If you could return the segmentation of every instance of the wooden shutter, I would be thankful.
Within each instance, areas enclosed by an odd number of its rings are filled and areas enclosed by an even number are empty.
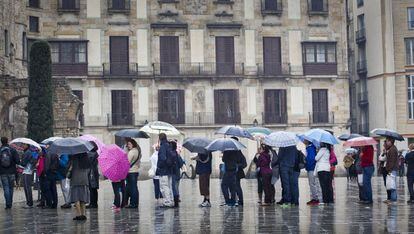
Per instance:
[[[233,102],[233,111],[234,115],[233,122],[235,124],[240,124],[241,122],[241,118],[239,102],[239,91],[237,90],[232,90]]]
[[[280,37],[264,37],[263,40],[263,57],[264,74],[267,75],[277,75],[281,74],[281,48]]]
[[[112,93],[112,124],[115,125],[132,125],[133,123],[132,98],[132,91],[130,90],[112,90],[111,95]]]
[[[126,6],[125,1],[127,0],[113,0],[109,1],[112,2],[112,5],[111,9],[118,10],[125,10],[126,8]]]
[[[328,94],[326,89],[314,89],[313,91],[312,89],[313,118],[313,123],[327,123],[329,122],[328,101]]]
[[[111,36],[110,39],[110,71],[111,75],[128,75],[129,73],[129,40],[127,36]]]
[[[160,39],[160,71],[161,75],[178,75],[179,73],[179,40],[178,36],[161,36]]]
[[[215,112],[215,124],[239,124],[241,121],[240,109],[239,104],[239,95],[238,90],[215,90],[214,94]]]
[[[279,124],[286,123],[287,121],[287,107],[286,94],[286,90],[265,90],[265,123],[271,124],[271,123],[275,124]]]
[[[235,67],[234,42],[234,38],[232,37],[216,37],[216,71],[218,75],[233,75],[234,73]]]
[[[185,124],[185,96],[184,90],[159,90],[159,96],[158,100],[159,108],[158,119],[172,124]]]

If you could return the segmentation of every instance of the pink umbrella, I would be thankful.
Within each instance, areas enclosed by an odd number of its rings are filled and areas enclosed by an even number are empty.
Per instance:
[[[345,147],[358,147],[372,145],[376,145],[378,143],[374,138],[370,137],[357,137],[346,141],[344,144]]]
[[[122,180],[126,178],[130,168],[130,164],[126,154],[121,148],[114,144],[110,144],[112,145],[107,145],[103,147],[102,151],[98,158],[99,165],[101,169],[103,175],[112,181],[118,181]]]
[[[102,150],[105,146],[105,145],[102,141],[95,137],[91,135],[83,135],[79,137],[81,139],[87,141],[91,141],[95,143],[98,147],[98,151],[97,149],[98,154],[101,154]]]

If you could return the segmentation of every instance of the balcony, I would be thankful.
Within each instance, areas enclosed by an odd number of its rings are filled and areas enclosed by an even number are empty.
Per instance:
[[[320,15],[325,16],[329,14],[329,11],[328,0],[308,0],[308,14],[311,15]]]
[[[305,75],[337,75],[337,63],[303,63],[303,71]]]
[[[314,126],[320,126],[333,125],[334,123],[334,112],[309,112],[309,125]]]
[[[74,13],[79,12],[80,8],[80,0],[58,0],[58,9],[57,9],[59,13],[66,13],[66,12],[70,13]]]
[[[367,61],[365,60],[361,60],[357,62],[357,73],[361,75],[362,75],[367,73]]]
[[[123,127],[127,127],[134,126],[135,118],[135,114],[133,113],[113,113],[111,114],[107,114],[107,126],[110,127],[114,126]]]
[[[368,99],[368,93],[369,92],[366,91],[358,93],[358,102],[360,106],[367,106],[369,104]]]
[[[87,76],[88,74],[88,63],[53,63],[52,66],[52,75],[55,76]]]
[[[257,75],[260,76],[265,77],[284,76],[288,75],[290,72],[287,70],[283,70],[282,65],[283,64],[271,63],[263,63],[259,64],[258,62],[257,67]]]
[[[130,12],[131,5],[130,0],[107,0],[108,12],[110,14],[122,13],[123,14],[129,14]]]
[[[241,113],[237,112],[215,112],[214,115],[214,120],[215,124],[222,124],[231,125],[240,124],[241,122]]]
[[[175,113],[160,113],[159,111],[157,120],[168,122],[172,124],[180,125],[195,126],[206,126],[215,125],[215,117],[214,112],[189,112],[181,113],[183,112]]]
[[[283,11],[283,9],[282,0],[261,0],[261,9],[262,15],[281,15]]]
[[[136,63],[116,62],[112,62],[110,63],[104,63],[103,66],[103,76],[106,77],[112,77],[116,76],[121,77],[136,77],[138,74],[138,64]]]
[[[153,76],[168,77],[188,76],[192,77],[196,76],[199,77],[222,76],[231,76],[244,75],[244,63],[219,63],[221,64],[213,63],[153,63]]]
[[[356,43],[358,44],[365,43],[366,41],[366,33],[365,28],[360,28],[362,29],[357,30],[355,34]]]
[[[287,113],[281,113],[267,112],[263,112],[262,115],[263,124],[268,125],[275,124],[275,125],[279,124],[282,125],[286,125],[288,121],[288,117]]]
[[[358,130],[359,134],[363,135],[364,136],[369,136],[369,124],[367,123],[362,123],[364,124],[359,124],[358,126]]]

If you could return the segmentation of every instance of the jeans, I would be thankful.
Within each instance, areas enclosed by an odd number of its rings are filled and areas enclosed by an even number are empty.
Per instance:
[[[238,199],[238,204],[243,205],[243,191],[241,185],[241,179],[237,178],[236,179],[236,184],[235,189],[236,195]]]
[[[32,192],[33,178],[33,174],[23,174],[23,179],[24,191],[26,200],[26,204],[29,206],[33,206],[33,197]]]
[[[236,172],[225,172],[223,175],[223,177],[221,183],[221,188],[226,204],[230,205],[234,205],[235,204],[236,192],[236,180],[237,180],[236,176]],[[230,196],[229,194],[230,192]]]
[[[318,174],[318,176],[322,192],[323,202],[326,203],[333,203],[333,192],[332,181],[332,177],[328,171],[319,171]]]
[[[173,207],[174,205],[173,197],[172,192],[172,176],[168,175],[164,176],[160,176],[159,183],[160,181],[160,188],[163,198],[164,198],[163,205],[169,207]]]
[[[298,182],[299,174],[301,173],[294,171],[294,167],[280,167],[280,174],[282,185],[282,197],[283,203],[286,203],[299,204],[299,193]]]
[[[160,184],[159,179],[153,179],[154,189],[155,199],[158,199],[163,198],[163,197],[160,190]]]
[[[311,196],[311,200],[318,200],[316,201],[322,200],[321,188],[320,186],[318,177],[314,175],[314,171],[308,171],[307,173]]]
[[[397,201],[397,190],[395,189],[391,190],[387,190],[390,191],[390,201],[394,201],[393,202]],[[394,175],[395,183],[397,186],[397,171],[392,171],[391,174]]]
[[[179,195],[179,191],[180,177],[177,175],[172,175],[172,189],[173,197],[175,198],[179,197],[180,193]]]
[[[47,206],[52,208],[56,208],[57,206],[58,201],[57,196],[56,182],[54,179],[50,179],[46,177],[41,177],[40,176],[39,181],[41,188],[41,192],[43,201],[45,202]]]
[[[414,181],[414,173],[411,173],[407,172],[407,184],[408,190],[410,194],[410,200],[413,201],[414,201],[414,191],[413,187]]]
[[[13,199],[13,192],[14,188],[15,176],[14,174],[4,174],[6,175],[1,175],[0,177],[3,189],[5,201],[6,201],[6,207],[10,208],[12,207]]]
[[[126,180],[126,191],[127,197],[126,201],[127,203],[130,197],[130,203],[129,205],[133,207],[137,207],[139,203],[139,193],[137,184],[138,180],[139,173],[128,173]]]
[[[65,204],[69,204],[71,203],[70,200],[70,179],[66,178],[61,180],[61,188],[65,203]]]
[[[93,188],[89,187],[90,195],[90,201],[89,205],[95,207],[99,206],[98,205],[98,190],[97,188]]]
[[[126,195],[125,190],[125,181],[123,180],[119,182],[112,182],[112,186],[114,194],[114,206],[118,207],[119,208],[124,206],[125,202]],[[121,200],[122,198],[122,202]]]
[[[273,202],[274,198],[274,189],[271,188],[274,187],[271,183],[272,174],[271,174],[262,175],[262,177],[263,187],[265,195],[264,202],[269,204]]]
[[[372,190],[371,179],[374,172],[374,166],[363,167],[363,192],[365,201],[371,202],[373,201],[372,196]]]

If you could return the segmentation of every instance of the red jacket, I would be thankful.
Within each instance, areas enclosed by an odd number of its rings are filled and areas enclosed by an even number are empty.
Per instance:
[[[374,152],[374,148],[371,146],[365,146],[362,151],[360,155],[361,163],[361,167],[367,167],[375,165],[373,164]]]

